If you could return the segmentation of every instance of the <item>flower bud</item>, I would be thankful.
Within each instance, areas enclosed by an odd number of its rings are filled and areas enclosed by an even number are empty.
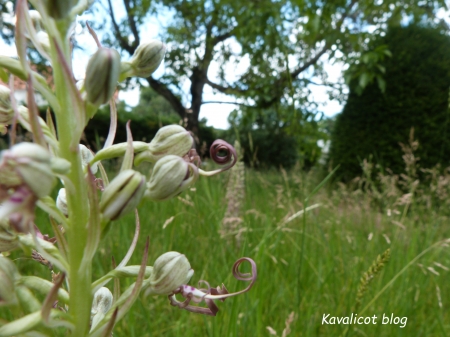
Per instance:
[[[52,53],[51,52],[51,49],[49,36],[46,32],[42,31],[38,31],[36,35],[37,37],[37,41],[44,51],[48,54]]]
[[[195,182],[198,176],[198,171],[196,166],[187,162],[181,157],[173,155],[168,155],[157,161],[154,167],[149,181],[147,185],[145,196],[156,201],[162,201],[173,197],[185,190]]]
[[[0,305],[8,305],[16,302],[14,288],[15,281],[19,275],[14,263],[7,258],[0,255]]]
[[[159,66],[164,57],[166,49],[165,45],[160,41],[156,40],[152,40],[146,43],[141,43],[135,51],[130,61],[131,69],[131,76],[143,77],[144,78],[149,77]]]
[[[148,287],[144,295],[156,294],[157,295],[168,295],[177,289],[182,285],[188,283],[194,272],[186,256],[177,252],[168,252],[158,257],[154,264],[151,276],[144,286]]]
[[[97,106],[107,103],[112,96],[116,88],[120,72],[120,55],[116,50],[102,47],[96,51],[89,61],[87,66],[84,86],[85,88],[87,101]]]
[[[91,311],[91,317],[92,321],[91,326],[91,330],[95,328],[99,322],[103,319],[106,313],[108,312],[112,305],[113,300],[113,296],[110,290],[105,287],[101,287],[94,295]]]
[[[58,195],[56,201],[56,205],[59,210],[65,215],[68,216],[68,208],[67,203],[66,192],[65,188],[61,188],[58,193]]]
[[[35,10],[29,10],[29,12],[28,12],[33,25],[37,32],[38,31],[42,30],[42,18],[39,12]]]
[[[105,189],[102,195],[99,208],[105,219],[114,220],[137,207],[145,191],[145,178],[138,172],[131,170],[126,170],[119,173]]]
[[[4,252],[11,251],[19,247],[19,243],[17,237],[17,236],[11,228],[7,219],[3,219],[1,220],[0,221],[0,252]]]
[[[136,155],[135,160],[135,165],[137,165],[143,161],[155,162],[167,155],[174,155],[182,157],[187,154],[194,144],[194,141],[190,133],[182,127],[178,125],[168,125],[160,128],[150,143],[148,150]]]
[[[83,170],[86,170],[87,165],[91,162],[94,157],[93,153],[86,146],[82,144],[79,144],[79,148],[82,162],[82,166]],[[92,174],[96,174],[98,170],[98,163],[95,163],[90,167]]]
[[[50,153],[44,148],[34,143],[23,142],[13,146],[8,150],[2,151],[0,162],[0,184],[9,187],[15,187],[23,184],[27,185],[34,194],[39,198],[49,195],[56,180],[52,172],[51,166],[52,158]]]
[[[48,0],[46,1],[47,5],[47,10],[49,15],[55,19],[59,20],[65,18],[69,13],[72,8],[76,4],[76,0],[63,0],[65,1],[57,0]]]
[[[10,96],[10,90],[7,86],[0,85],[0,124],[6,125],[11,124],[14,114],[14,112],[12,108]]]

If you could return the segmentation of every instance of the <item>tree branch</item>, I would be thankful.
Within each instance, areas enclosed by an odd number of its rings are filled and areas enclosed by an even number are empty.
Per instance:
[[[135,20],[133,15],[131,12],[130,1],[128,0],[123,0],[127,13],[128,20],[134,39],[133,44],[129,47],[133,48],[133,52],[134,54],[134,50],[138,47],[140,43],[140,39]]]
[[[231,95],[236,94],[243,94],[247,91],[245,90],[244,90],[236,88],[224,86],[216,83],[214,83],[208,79],[206,79],[206,83],[214,89],[215,89],[223,93]]]
[[[186,109],[182,104],[180,98],[177,97],[166,85],[159,81],[148,76],[147,81],[153,90],[165,98],[171,105],[174,109],[180,116],[183,119],[186,111]]]
[[[224,104],[237,105],[247,107],[253,107],[244,103],[233,102],[219,101],[203,101],[202,104]]]
[[[108,0],[109,10],[111,19],[115,33],[117,39],[118,39],[120,47],[125,50],[131,54],[133,54],[134,50],[128,43],[121,34],[120,29],[115,18],[111,2],[111,0]]]

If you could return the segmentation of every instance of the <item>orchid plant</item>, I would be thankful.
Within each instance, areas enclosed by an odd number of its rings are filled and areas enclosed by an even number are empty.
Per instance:
[[[172,125],[161,128],[150,143],[133,141],[129,123],[127,127],[127,143],[114,144],[117,116],[113,95],[119,83],[132,76],[149,77],[163,60],[166,47],[159,40],[141,44],[130,61],[123,61],[116,50],[102,46],[94,31],[87,25],[98,47],[88,63],[84,80],[75,81],[72,69],[72,50],[73,28],[76,17],[89,7],[90,0],[29,0],[34,9],[30,10],[26,0],[18,0],[16,4],[16,28],[15,35],[18,58],[0,56],[0,75],[10,86],[0,86],[0,125],[10,136],[10,148],[1,152],[0,165],[0,305],[18,308],[16,320],[0,323],[0,336],[51,336],[53,329],[66,329],[72,336],[110,336],[115,325],[127,312],[139,296],[159,295],[168,296],[171,305],[197,313],[216,315],[218,308],[215,302],[248,291],[255,282],[257,272],[255,263],[249,258],[241,258],[233,265],[233,276],[249,283],[246,289],[230,294],[224,285],[213,289],[206,281],[201,290],[187,285],[193,274],[187,257],[177,252],[163,253],[151,267],[147,265],[149,241],[148,237],[140,266],[127,265],[135,249],[140,231],[138,205],[145,199],[160,201],[172,198],[192,186],[200,176],[215,175],[232,167],[236,161],[236,153],[232,146],[221,140],[214,141],[210,151],[211,159],[224,167],[214,171],[205,171],[200,168],[201,161],[196,152],[192,135],[181,126]],[[133,241],[122,261],[100,279],[92,280],[92,262],[104,236],[117,218],[134,211],[136,220],[136,227]],[[102,149],[95,154],[80,142],[84,128],[100,106],[109,103],[111,113],[110,130]],[[54,271],[52,281],[30,275],[21,275],[15,265],[8,257],[7,252],[20,249],[37,261],[48,266]],[[42,75],[35,71],[26,56],[29,47],[35,48],[51,66],[54,85],[50,86]],[[36,206],[47,213],[54,232],[52,236],[41,233],[35,219]],[[27,82],[27,107],[19,105],[15,100],[13,83],[16,77]],[[120,172],[113,178],[109,177],[101,161],[123,157]],[[48,101],[49,109],[45,119],[40,116],[35,99],[36,90]],[[32,134],[33,142],[16,143],[16,127],[18,123]],[[153,163],[149,179],[133,168],[143,162]],[[134,283],[120,295],[117,279],[135,278]],[[244,262],[251,264],[251,273],[242,274],[238,267]],[[51,195],[58,179],[64,187],[60,189],[55,200]],[[110,280],[115,280],[114,295],[106,286]],[[181,302],[176,296],[184,298]]]

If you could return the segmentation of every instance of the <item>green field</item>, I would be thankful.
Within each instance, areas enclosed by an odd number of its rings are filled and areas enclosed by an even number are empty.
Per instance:
[[[223,224],[228,201],[226,197],[228,175],[200,179],[194,189],[170,201],[155,203],[146,202],[139,210],[142,228],[139,243],[129,264],[140,264],[146,238],[150,237],[149,265],[164,252],[173,250],[186,254],[195,272],[190,284],[195,286],[199,280],[207,280],[213,287],[224,283],[230,292],[243,289],[247,283],[235,281],[230,270],[238,258],[246,256],[255,260],[258,267],[258,280],[249,292],[218,303],[219,311],[216,317],[198,315],[172,307],[165,296],[151,297],[135,303],[132,310],[115,328],[113,336],[272,336],[284,336],[285,322],[290,317],[290,336],[450,336],[450,288],[449,284],[450,244],[441,241],[450,238],[449,209],[446,200],[447,186],[436,176],[435,181],[424,181],[425,188],[416,187],[411,197],[396,189],[392,181],[377,189],[367,180],[360,180],[356,187],[327,183],[307,203],[315,208],[289,221],[289,217],[304,208],[305,200],[320,183],[319,174],[295,169],[289,172],[279,171],[261,172],[246,170],[244,190],[232,191],[231,195],[246,195],[238,207],[242,221],[233,228],[225,228]],[[111,270],[111,255],[119,262],[126,252],[134,234],[134,217],[130,215],[112,224],[111,230],[102,243],[94,265],[94,279]],[[380,254],[390,248],[390,261],[372,278],[358,305],[356,300],[361,278]],[[323,314],[329,318],[349,316],[353,313],[363,317],[376,316],[376,324],[322,324]],[[43,276],[50,278],[50,273],[45,267],[27,259],[19,259],[18,263],[23,275],[31,273],[31,264]],[[382,314],[407,319],[406,324],[382,324]],[[133,280],[123,280],[121,284],[123,290]]]

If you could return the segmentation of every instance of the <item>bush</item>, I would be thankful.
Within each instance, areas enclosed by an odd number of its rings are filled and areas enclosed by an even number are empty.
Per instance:
[[[404,168],[401,149],[399,143],[407,143],[411,127],[420,144],[417,153],[422,167],[432,167],[439,163],[445,166],[450,164],[449,94],[450,82],[450,37],[446,36],[437,29],[412,25],[407,27],[399,27],[391,28],[385,37],[375,42],[373,49],[385,44],[392,53],[392,57],[384,60],[381,65],[386,68],[384,77],[386,84],[385,93],[381,92],[378,83],[371,83],[365,87],[361,95],[355,94],[358,83],[354,81],[350,83],[350,93],[343,111],[337,118],[333,133],[329,159],[333,165],[341,164],[341,177],[346,180],[361,174],[360,162],[371,155],[376,162],[396,173],[402,172]]]

